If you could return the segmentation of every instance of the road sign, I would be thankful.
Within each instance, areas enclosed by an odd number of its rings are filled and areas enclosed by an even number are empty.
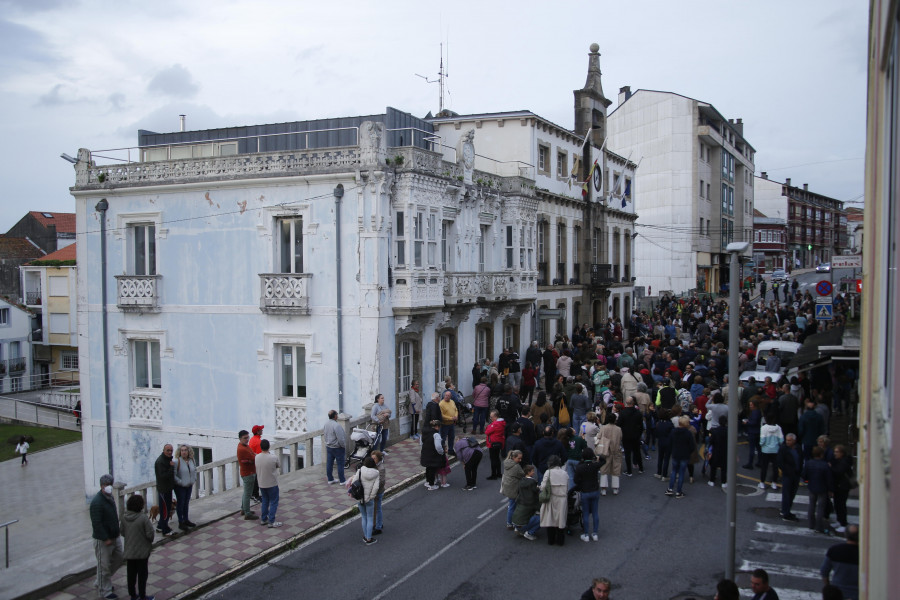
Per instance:
[[[826,280],[822,280],[816,284],[816,291],[818,295],[823,296],[827,296],[832,295],[833,287],[830,281]]]
[[[817,304],[815,316],[816,320],[826,320],[830,321],[833,317],[833,305],[829,304]]]
[[[861,293],[862,291],[862,281],[861,279],[857,279],[856,282],[856,287],[857,293]]]
[[[833,256],[831,262],[832,269],[837,268],[861,268],[861,255],[847,255],[845,256]]]
[[[815,299],[816,304],[822,304],[833,303],[833,297],[831,296],[820,296]]]

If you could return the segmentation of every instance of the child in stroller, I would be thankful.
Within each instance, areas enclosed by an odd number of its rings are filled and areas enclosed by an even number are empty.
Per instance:
[[[581,499],[580,492],[573,488],[568,491],[567,500],[566,534],[573,535],[573,529],[577,526],[583,528]]]
[[[354,427],[351,433],[350,439],[354,444],[353,450],[347,455],[345,463],[345,469],[358,468],[363,462],[379,444],[381,439],[381,429],[379,428],[373,431],[364,428]]]

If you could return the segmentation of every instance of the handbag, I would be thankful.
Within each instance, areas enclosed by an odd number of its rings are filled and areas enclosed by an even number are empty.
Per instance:
[[[566,402],[561,402],[560,409],[558,415],[558,421],[560,425],[568,425],[570,422],[570,415],[565,403]]]
[[[595,454],[600,457],[604,457],[605,458],[609,456],[609,440],[604,437],[600,437],[595,443]]]
[[[361,478],[361,472],[357,474],[357,478],[353,480],[348,490],[348,495],[354,499],[361,502],[364,500],[365,494],[365,490]]]
[[[545,486],[540,490],[539,497],[540,502],[543,504],[550,502],[552,494],[551,486],[548,478]]]

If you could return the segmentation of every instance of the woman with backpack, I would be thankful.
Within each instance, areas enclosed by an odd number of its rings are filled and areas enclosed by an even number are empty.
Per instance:
[[[466,481],[466,485],[462,489],[465,491],[472,491],[476,489],[477,475],[477,470],[483,456],[477,440],[473,437],[462,437],[454,444],[454,448],[457,458],[463,463]]]

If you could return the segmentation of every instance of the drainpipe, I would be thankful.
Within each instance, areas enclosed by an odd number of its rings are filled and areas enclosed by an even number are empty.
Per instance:
[[[100,213],[101,240],[101,291],[103,358],[105,415],[108,458],[108,473],[114,477],[113,454],[111,431],[111,415],[109,385],[108,333],[107,290],[107,266],[106,243],[106,212],[109,205],[107,200],[103,198],[95,205],[95,210]]]
[[[342,323],[341,266],[341,199],[344,194],[344,188],[342,184],[338,184],[334,189],[335,205],[335,237],[336,259],[336,314],[337,346],[338,390],[338,413],[344,413],[343,390],[343,382]]]

